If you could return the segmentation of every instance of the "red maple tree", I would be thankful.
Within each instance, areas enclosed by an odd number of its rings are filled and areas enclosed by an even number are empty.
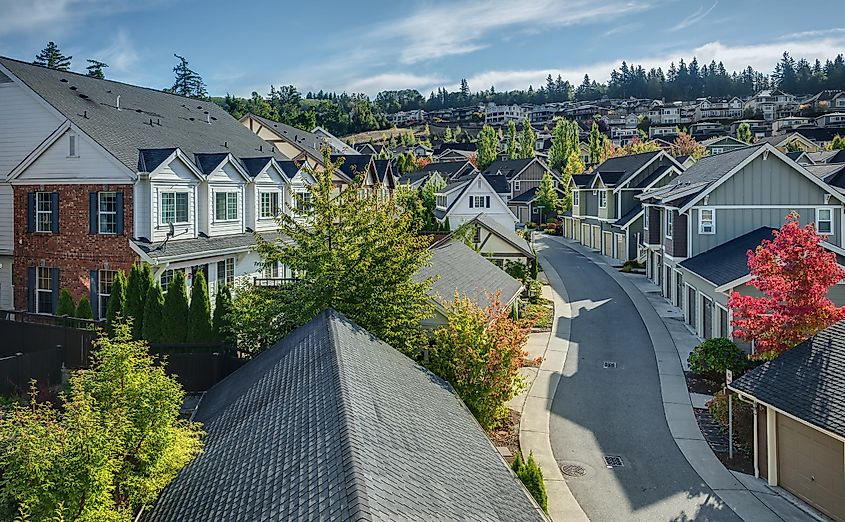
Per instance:
[[[745,341],[753,341],[755,348],[754,358],[770,359],[791,348],[823,329],[845,317],[845,307],[837,307],[826,297],[829,288],[845,278],[845,271],[837,263],[836,255],[819,244],[826,236],[818,234],[813,223],[800,227],[798,214],[791,211],[781,229],[773,232],[773,240],[765,240],[754,250],[748,252],[748,263],[753,279],[748,283],[764,294],[760,297],[740,295],[737,291],[731,293],[728,304],[733,310],[734,336]]]

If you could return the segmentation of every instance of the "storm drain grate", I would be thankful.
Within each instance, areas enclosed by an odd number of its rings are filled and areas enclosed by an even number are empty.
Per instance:
[[[617,363],[613,361],[606,361],[603,363],[603,367],[606,369],[610,369],[615,368],[617,367]]]
[[[619,456],[606,455],[608,456],[604,456],[604,460],[607,468],[612,468],[623,467],[624,465],[622,458]]]
[[[561,471],[565,476],[576,477],[582,477],[586,475],[586,469],[582,466],[575,464],[568,464],[561,467]]]

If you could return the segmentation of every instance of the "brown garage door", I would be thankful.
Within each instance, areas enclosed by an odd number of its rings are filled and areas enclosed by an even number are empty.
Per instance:
[[[845,466],[843,458],[843,443],[786,416],[777,414],[777,437],[778,473],[780,485],[837,521],[845,521]]]

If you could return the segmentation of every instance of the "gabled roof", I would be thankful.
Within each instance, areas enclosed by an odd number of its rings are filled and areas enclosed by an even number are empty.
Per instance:
[[[845,438],[845,321],[840,321],[818,333],[808,340],[742,376],[731,384],[730,388],[836,436],[841,439]]]
[[[587,174],[576,174],[571,176],[571,180],[575,187],[580,188],[585,188],[589,187],[595,175],[591,173]]]
[[[202,153],[204,154],[196,154],[195,157],[196,163],[202,173],[206,175],[210,174],[213,171],[228,157],[228,153],[212,153],[208,154]]]
[[[129,245],[146,261],[156,264],[169,261],[175,261],[185,259],[193,259],[200,255],[204,257],[212,257],[216,255],[223,255],[228,253],[245,252],[255,246],[256,242],[253,232],[242,233],[211,237],[203,236],[195,238],[171,240],[164,242],[151,242],[144,238],[131,240]],[[274,241],[278,236],[277,232],[261,234],[267,241]]]
[[[252,521],[257,520],[336,520],[343,521],[414,520],[543,521],[544,517],[449,384],[330,308],[253,359],[208,391],[195,414],[206,432],[203,451],[178,474],[144,518],[147,522],[198,520]]]
[[[516,234],[515,230],[510,230],[503,226],[497,221],[491,218],[485,213],[481,213],[473,219],[472,222],[484,228],[497,236],[504,241],[510,244],[528,257],[533,259],[535,256],[528,242],[522,237]]]
[[[292,160],[282,160],[277,162],[282,171],[288,179],[292,179],[300,170],[302,166],[301,162],[296,162]]]
[[[501,173],[510,181],[533,162],[538,160],[532,157],[533,158],[526,158],[510,160],[497,160],[490,164],[482,173],[486,175]]]
[[[510,193],[511,189],[506,177],[504,175],[496,174],[484,174],[483,176],[491,186],[495,192],[499,194],[503,194]]]
[[[624,228],[628,225],[633,222],[641,215],[643,211],[642,204],[638,201],[630,210],[616,221],[612,225],[619,227]]]
[[[433,151],[433,155],[439,155],[449,150],[456,151],[475,152],[477,149],[477,144],[472,142],[468,143],[462,142],[444,142],[435,147]]]
[[[395,179],[393,176],[393,168],[391,160],[383,159],[376,159],[373,161],[378,182],[389,188],[395,188]]]
[[[358,151],[343,141],[338,138],[323,127],[318,126],[312,130],[311,133],[320,138],[327,144],[337,153],[350,155],[359,153]]]
[[[323,162],[322,148],[326,145],[321,138],[309,132],[286,124],[249,113],[241,118],[242,121],[250,117],[275,134],[280,138],[296,147],[298,149],[320,162]]]
[[[508,203],[528,203],[534,200],[538,187],[533,187],[510,199]]]
[[[619,187],[632,178],[641,170],[659,157],[664,155],[674,161],[674,159],[667,155],[662,151],[653,151],[636,154],[616,157],[608,159],[599,165],[594,169],[594,173],[602,178],[602,182],[606,185],[610,182],[612,186]]]
[[[809,141],[818,143],[831,141],[836,135],[845,136],[845,128],[841,127],[800,127],[795,129],[795,133],[799,134]]]
[[[596,180],[601,180],[602,184],[606,187],[610,188],[615,187],[622,178],[626,177],[627,173],[623,171],[597,171],[593,183],[594,186]]]
[[[645,178],[633,188],[644,189],[648,187],[665,175],[666,175],[669,170],[674,167],[667,165],[662,165],[653,171],[650,175]]]
[[[266,156],[263,157],[243,158],[242,157],[241,162],[245,170],[249,175],[250,177],[254,178],[262,172],[273,159],[273,158]],[[281,172],[285,175],[284,171]]]
[[[430,163],[420,170],[423,172],[438,172],[445,178],[449,178],[456,177],[470,171],[475,170],[471,163],[467,160],[457,160],[459,161],[435,162]]]
[[[721,142],[728,142],[732,145],[743,147],[747,145],[747,144],[731,136],[715,136],[701,141],[701,145],[707,147],[715,145]]]
[[[365,154],[347,155],[333,155],[331,157],[331,162],[336,162],[343,160],[342,164],[340,165],[339,170],[352,180],[359,175],[366,177],[369,168],[373,158],[373,156]]]
[[[177,150],[174,148],[162,148],[158,149],[140,149],[138,152],[138,157],[137,172],[152,172],[172,155]]]
[[[161,150],[178,148],[193,161],[195,153],[231,153],[236,157],[254,157],[262,146],[266,153],[270,153],[267,143],[245,127],[214,103],[165,93],[161,91],[39,66],[7,58],[0,58],[0,65],[7,68],[30,89],[92,139],[132,172],[136,172],[141,161],[139,151]],[[277,152],[271,154],[280,159],[284,156]],[[120,96],[120,110],[117,109],[117,97]],[[147,171],[155,170],[148,163]]]
[[[500,290],[500,299],[503,304],[509,304],[519,295],[523,288],[521,283],[499,268],[489,260],[460,241],[452,240],[439,243],[431,247],[432,257],[429,266],[422,267],[415,276],[417,281],[433,280],[429,295],[439,305],[453,301],[456,291],[482,308],[488,305],[488,296]]]
[[[776,229],[769,227],[761,227],[724,243],[681,262],[681,266],[719,287],[737,280],[749,274],[747,252],[756,248],[766,239],[773,239],[772,233]]]

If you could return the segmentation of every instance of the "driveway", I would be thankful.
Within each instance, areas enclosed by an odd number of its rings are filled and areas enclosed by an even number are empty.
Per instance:
[[[726,521],[741,520],[719,499],[690,466],[671,436],[664,414],[657,367],[650,339],[638,312],[624,291],[599,267],[556,238],[541,237],[536,242],[544,271],[555,270],[562,280],[571,302],[572,313],[569,351],[553,401],[550,428],[552,448],[557,462],[563,467],[568,486],[591,521]],[[607,468],[604,456],[621,457],[621,467]]]

